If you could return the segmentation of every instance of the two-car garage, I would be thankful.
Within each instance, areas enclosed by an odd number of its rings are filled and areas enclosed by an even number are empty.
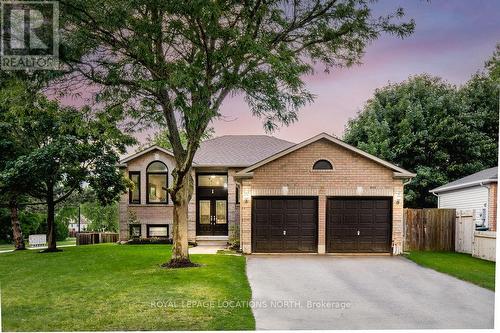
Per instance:
[[[252,201],[252,253],[318,253],[318,197],[254,197]],[[391,252],[391,238],[392,202],[390,197],[332,197],[326,199],[326,252],[333,253],[348,253]]]

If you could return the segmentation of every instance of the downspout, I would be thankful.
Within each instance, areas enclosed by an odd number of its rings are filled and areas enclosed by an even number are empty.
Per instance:
[[[439,195],[434,192],[430,191],[430,193],[431,193],[438,198],[438,209],[439,207]]]
[[[241,179],[237,179],[235,176],[234,181],[235,179],[235,184],[238,188],[239,201],[239,205],[238,209],[240,210],[238,213],[239,217],[239,233],[238,237],[239,241],[239,249],[241,252],[242,248],[242,241],[241,243],[242,237],[241,219],[242,215],[241,212],[241,204],[242,190],[242,186]]]
[[[403,220],[403,242],[401,251],[402,253],[404,252],[406,236],[406,225]],[[403,194],[402,192],[403,208],[404,206],[404,187],[412,182],[412,178],[408,178],[407,181],[403,182]]]

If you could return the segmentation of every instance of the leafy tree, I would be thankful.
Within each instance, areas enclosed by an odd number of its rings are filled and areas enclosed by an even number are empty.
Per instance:
[[[138,151],[142,150],[152,145],[157,145],[168,150],[172,151],[172,145],[169,138],[169,134],[168,130],[163,130],[153,134],[153,136],[149,136],[145,144],[140,146],[138,149]],[[201,138],[201,141],[209,139],[213,137],[215,132],[214,128],[207,128],[204,134]],[[188,140],[187,135],[185,131],[181,130],[179,134],[183,147],[186,148]]]
[[[102,113],[91,112],[89,108],[77,109],[59,106],[57,102],[48,100],[44,95],[31,93],[21,83],[16,93],[2,96],[4,101],[16,106],[16,101],[23,98],[31,101],[30,108],[11,108],[5,118],[13,128],[17,136],[16,140],[27,142],[33,148],[7,163],[0,175],[0,184],[8,188],[19,187],[26,190],[29,195],[47,204],[47,220],[48,252],[56,251],[55,207],[66,200],[71,194],[82,189],[83,183],[88,183],[96,192],[97,198],[104,203],[109,203],[117,199],[120,193],[125,190],[125,184],[121,174],[116,167],[119,160],[118,154],[124,152],[126,144],[132,143],[132,139],[120,132],[116,125],[120,118],[112,109]]]
[[[210,122],[220,116],[220,106],[229,94],[243,93],[252,113],[263,119],[265,128],[271,132],[279,125],[287,125],[296,121],[298,110],[314,98],[305,86],[302,77],[313,72],[314,64],[323,64],[326,70],[334,66],[349,66],[359,62],[367,45],[385,32],[401,37],[409,35],[414,29],[413,21],[401,22],[405,12],[400,8],[384,17],[374,17],[370,7],[372,0],[286,1],[168,1],[134,0],[113,1],[109,0],[61,0],[63,53],[69,69],[77,71],[74,77],[84,77],[102,88],[98,101],[110,105],[122,105],[129,115],[167,127],[169,140],[175,157],[172,186],[168,189],[174,204],[173,223],[173,249],[169,267],[189,266],[187,231],[187,207],[193,193],[193,182],[190,172],[194,155]],[[187,143],[183,145],[181,131],[186,133]]]
[[[21,79],[19,76],[8,74],[4,72],[0,72],[0,150],[3,154],[0,154],[0,173],[6,168],[8,162],[20,156],[31,148],[27,143],[17,137],[16,129],[13,125],[11,119],[7,119],[12,116],[12,110],[17,109],[28,108],[30,104],[29,101],[29,95],[24,94],[13,103],[9,103],[7,97],[18,93],[19,83]],[[25,250],[25,244],[21,224],[19,218],[19,200],[24,201],[27,199],[22,194],[27,190],[18,184],[12,184],[12,186],[8,186],[4,183],[0,182],[0,201],[2,206],[7,207],[10,211],[11,230],[13,235],[14,244],[16,250]]]
[[[118,232],[119,217],[118,212],[118,204],[114,202],[107,205],[103,205],[96,201],[90,202],[83,203],[81,207],[81,211],[82,215],[86,217],[90,222],[89,229],[93,231],[103,231]]]
[[[466,85],[459,89],[438,78],[425,75],[413,77],[402,83],[389,85],[376,91],[374,97],[368,101],[357,117],[348,122],[344,137],[345,141],[366,151],[417,173],[417,175],[407,187],[405,198],[406,205],[410,207],[434,207],[437,199],[428,190],[473,173],[497,165],[498,139],[498,90],[494,82],[488,74],[477,73]]]
[[[496,49],[494,53],[490,59],[486,62],[485,67],[486,70],[490,78],[498,84],[496,85],[500,85],[500,43],[496,45]]]

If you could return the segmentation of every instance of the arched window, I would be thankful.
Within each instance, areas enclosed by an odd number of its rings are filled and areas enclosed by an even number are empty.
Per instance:
[[[168,186],[168,169],[166,165],[162,162],[158,161],[154,161],[148,165],[146,172],[147,194],[147,203],[163,203],[163,204],[168,202],[167,190]]]
[[[332,170],[333,168],[332,164],[329,161],[325,160],[319,160],[315,162],[313,166],[313,170]]]

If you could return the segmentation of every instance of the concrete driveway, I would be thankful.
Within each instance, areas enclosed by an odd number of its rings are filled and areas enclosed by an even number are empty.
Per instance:
[[[494,292],[420,266],[406,259],[399,257],[366,257],[298,256],[287,255],[281,256],[253,255],[247,257],[247,273],[253,293],[253,308],[257,329],[414,329],[441,328],[493,328],[494,308]]]

